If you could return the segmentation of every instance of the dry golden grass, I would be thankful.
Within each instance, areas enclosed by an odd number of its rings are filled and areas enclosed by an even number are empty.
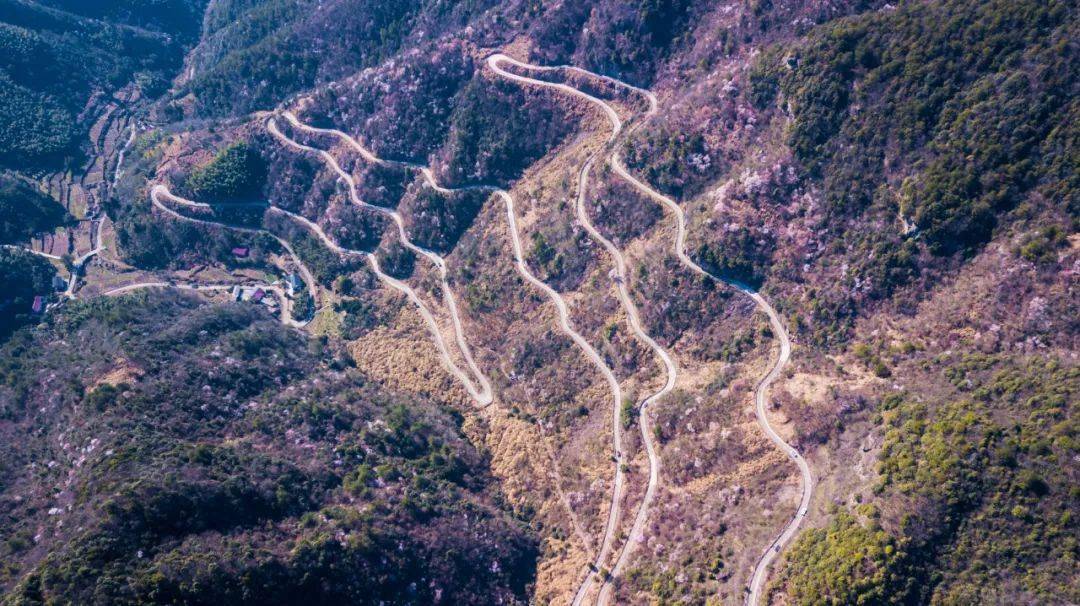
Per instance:
[[[695,496],[701,496],[732,485],[746,486],[754,482],[754,479],[773,467],[786,464],[787,458],[779,451],[775,449],[769,449],[764,456],[742,461],[735,469],[728,472],[710,474],[694,480],[685,485],[682,489]],[[742,447],[749,451],[763,447],[762,441],[766,438],[755,436],[755,430],[760,433],[758,426],[743,425],[743,434],[748,438],[742,442]]]
[[[130,384],[135,382],[143,375],[143,371],[127,360],[123,358],[118,358],[114,363],[114,367],[96,380],[90,387],[91,390],[103,385],[109,385],[115,387],[121,384],[126,383]]]
[[[468,394],[445,368],[431,342],[431,338],[417,312],[410,307],[402,310],[391,327],[378,327],[349,345],[349,350],[360,369],[370,378],[400,391],[431,397],[465,408],[472,404]]]
[[[330,306],[330,298],[325,295],[326,291],[324,291],[324,305],[327,305],[315,315],[308,327],[309,331],[315,335],[324,335],[332,337],[340,337],[342,334],[344,318],[344,313],[336,311]]]
[[[572,600],[577,577],[591,559],[593,540],[585,533],[562,489],[562,477],[550,447],[536,425],[506,414],[501,407],[467,417],[466,432],[474,442],[481,443],[492,456],[492,473],[498,478],[507,501],[517,510],[532,509],[536,521],[541,522],[548,530],[544,535],[537,575],[535,596],[537,603],[564,604]]]

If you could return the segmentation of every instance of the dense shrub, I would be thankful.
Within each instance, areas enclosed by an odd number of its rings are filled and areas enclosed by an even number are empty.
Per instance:
[[[337,604],[526,603],[526,587],[534,575],[536,545],[523,526],[503,512],[489,495],[484,459],[463,436],[460,421],[432,403],[381,390],[355,371],[335,363],[338,348],[286,329],[256,305],[207,306],[192,295],[144,294],[71,303],[53,319],[52,325],[24,331],[0,348],[0,461],[0,497],[6,505],[0,530],[0,585],[3,603]],[[35,488],[53,480],[65,482],[74,498],[69,507],[56,508],[53,492]],[[76,378],[95,382],[119,364],[126,368],[127,380],[86,389]],[[60,436],[83,449],[78,462],[61,454]],[[28,529],[47,528],[37,532],[37,554],[28,552],[20,538]]]
[[[415,270],[417,259],[417,255],[411,250],[405,247],[396,236],[391,236],[380,245],[376,253],[381,269],[386,273],[399,279],[405,279],[411,277]]]
[[[1072,514],[1077,493],[1060,469],[1079,453],[1074,439],[1077,429],[1073,411],[1080,370],[1052,357],[1021,358],[957,353],[940,355],[931,364],[958,393],[941,401],[928,401],[908,393],[893,393],[882,399],[879,408],[886,430],[879,463],[878,503],[859,507],[880,521],[892,529],[867,528],[842,511],[827,530],[808,531],[792,550],[780,582],[801,604],[879,603],[900,598],[916,603],[994,603],[1019,591],[1037,601],[1077,600],[1071,564],[1077,529]]]
[[[902,543],[879,527],[866,527],[850,513],[842,511],[833,517],[827,528],[807,530],[795,544],[787,558],[780,582],[785,583],[787,595],[796,605],[835,606],[853,604],[906,604],[914,581],[908,573]]]
[[[13,330],[33,320],[32,305],[35,296],[48,296],[52,291],[52,279],[57,271],[44,258],[22,250],[0,248],[0,284],[5,285],[0,292],[0,339],[6,338]]]
[[[723,232],[713,244],[701,244],[695,256],[706,269],[725,280],[740,283],[757,289],[761,284],[769,261],[770,239],[758,238],[747,229],[733,232]],[[762,244],[763,239],[767,242]]]
[[[208,4],[206,0],[154,0],[150,2],[143,0],[46,0],[42,3],[76,14],[104,21],[134,26],[175,36],[185,40],[191,40],[198,34],[204,6]]]
[[[989,239],[1001,213],[1014,207],[1033,191],[1060,184],[1057,167],[1063,156],[1076,158],[1075,141],[1050,154],[1044,153],[1060,119],[1077,112],[1075,49],[1070,45],[1069,8],[1065,2],[950,0],[906,5],[895,11],[876,13],[844,20],[820,29],[797,54],[797,66],[790,72],[777,64],[775,72],[786,72],[780,86],[794,111],[789,143],[808,170],[824,180],[829,211],[840,218],[881,203],[875,190],[896,174],[908,175],[899,190],[900,211],[914,221],[928,247],[937,254],[970,253]],[[757,99],[766,100],[772,76],[758,76],[754,91]],[[1056,190],[1066,203],[1075,204],[1076,191]]]
[[[448,195],[437,191],[425,184],[411,189],[402,201],[400,207],[410,239],[420,246],[445,254],[451,251],[465,231],[472,223],[490,194],[482,190],[457,192]]]
[[[277,215],[269,215],[268,226],[274,234],[290,243],[300,260],[306,265],[320,285],[330,287],[338,277],[348,275],[360,266],[362,260],[356,256],[344,256],[326,247],[320,239],[294,220],[281,217]]]
[[[391,63],[360,73],[357,77],[334,83],[319,93],[311,110],[311,119],[316,122],[337,127],[358,135],[380,155],[387,158],[423,161],[442,144],[450,128],[447,118],[453,109],[459,92],[472,78],[477,70],[468,45],[457,43],[449,43],[423,47],[399,56]]]
[[[123,259],[142,268],[153,269],[190,267],[192,263],[213,261],[230,265],[237,261],[231,250],[237,247],[250,248],[249,262],[256,263],[265,260],[267,253],[281,252],[280,245],[267,234],[242,233],[225,227],[203,225],[172,218],[165,218],[154,212],[147,199],[141,199],[128,206],[114,200],[107,206],[107,212],[116,224],[118,251]]]
[[[20,180],[0,174],[0,243],[17,243],[24,242],[35,234],[48,231],[68,221],[70,217],[60,204]]]
[[[244,141],[239,141],[224,148],[209,162],[193,171],[185,184],[195,198],[201,201],[214,202],[245,201],[253,199],[259,195],[266,180],[266,164],[257,151]]]
[[[226,34],[220,42],[196,53],[196,59],[202,68],[187,88],[195,94],[197,111],[205,115],[236,114],[273,106],[283,99],[317,83],[341,78],[381,62],[400,50],[415,32],[432,31],[449,32],[462,27],[492,3],[484,0],[457,0],[453,2],[365,0],[317,3],[306,0],[282,0],[253,7],[245,0],[215,7],[210,25]],[[222,28],[226,16],[235,16],[237,23]]]
[[[73,115],[62,107],[55,97],[38,94],[13,82],[0,71],[0,151],[0,160],[11,166],[26,166],[28,159],[34,160],[52,157],[68,151],[77,132]]]
[[[578,64],[598,72],[617,76],[637,84],[646,84],[651,82],[659,65],[677,44],[680,34],[692,30],[691,19],[696,7],[704,5],[690,0],[616,0],[596,3],[564,3],[549,11],[532,24],[531,33],[538,47],[534,52],[543,60]]]
[[[456,185],[474,182],[504,183],[516,178],[523,169],[552,149],[579,126],[578,121],[559,110],[552,95],[500,79],[474,78],[459,94],[451,119],[451,128],[447,143],[440,153],[441,164],[445,166],[448,179]]]
[[[644,136],[645,140],[626,145],[626,160],[628,164],[641,168],[647,181],[664,192],[677,197],[697,192],[687,188],[700,185],[701,175],[714,175],[720,171],[720,166],[714,166],[710,151],[706,146],[704,138],[699,134],[687,134],[672,132],[667,129],[651,130]]]

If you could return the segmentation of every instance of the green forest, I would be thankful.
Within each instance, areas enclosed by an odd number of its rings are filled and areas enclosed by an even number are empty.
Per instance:
[[[266,180],[266,163],[255,149],[245,141],[237,141],[222,149],[208,162],[192,171],[184,185],[194,198],[202,202],[216,203],[223,202],[252,201],[260,195]]]
[[[882,186],[897,172],[908,173],[899,186],[899,212],[912,219],[930,250],[938,254],[971,253],[988,240],[1001,214],[1023,203],[1033,193],[1053,198],[1080,217],[1076,139],[1080,109],[1075,41],[1079,33],[1067,1],[947,0],[943,2],[906,4],[899,10],[846,19],[822,29],[794,54],[795,68],[788,71],[778,62],[758,76],[759,101],[769,98],[767,79],[776,80],[794,114],[788,141],[801,162],[824,182],[827,204],[841,226],[844,217],[876,205],[896,203]]]
[[[285,328],[263,310],[243,305],[209,306],[190,296],[140,294],[70,304],[40,327],[22,330],[0,347],[0,418],[34,440],[5,439],[0,446],[0,486],[24,481],[53,482],[63,473],[82,507],[61,517],[69,523],[37,537],[51,552],[43,560],[36,556],[33,537],[49,515],[49,494],[32,495],[6,509],[0,531],[0,579],[17,582],[4,604],[87,603],[129,604],[398,603],[431,604],[436,594],[453,604],[521,600],[532,573],[536,544],[524,525],[504,512],[484,491],[491,481],[481,455],[463,438],[459,419],[429,402],[383,390],[366,379],[343,351]],[[100,442],[80,467],[53,452],[57,432],[78,443]],[[64,461],[39,474],[27,463],[43,455]],[[125,368],[125,379],[100,379],[119,363]],[[67,381],[43,383],[43,378],[62,371]]]
[[[168,0],[143,4],[129,0],[101,0],[93,2],[21,2],[5,0],[0,1],[0,164],[10,168],[27,169],[53,165],[80,154],[81,139],[94,117],[83,112],[95,93],[114,91],[137,79],[147,93],[162,92],[182,58],[184,48],[198,31],[202,0]]]
[[[1028,221],[1067,234],[1080,225],[1080,154],[1076,125],[1080,123],[1080,95],[1076,40],[1080,33],[1068,1],[945,0],[937,2],[916,2],[836,20],[812,29],[802,41],[769,46],[750,67],[747,98],[758,110],[781,120],[784,138],[808,185],[821,193],[823,212],[818,227],[829,240],[831,253],[843,255],[847,270],[841,283],[823,283],[812,291],[806,326],[814,343],[837,345],[848,340],[855,317],[882,302],[912,299],[950,269],[979,253],[992,238]],[[1034,238],[1026,255],[1044,257],[1061,244]]]
[[[898,393],[882,398],[878,408],[885,430],[873,499],[858,506],[856,514],[838,510],[828,528],[805,532],[794,545],[778,583],[797,597],[800,604],[991,604],[1016,591],[1040,603],[1080,600],[1074,580],[1078,531],[1075,514],[1080,493],[1064,471],[1080,456],[1080,430],[1072,407],[1080,392],[1080,370],[1047,357],[946,353],[931,361],[931,369],[956,389],[952,397],[930,402],[912,393]]]
[[[0,342],[16,329],[35,320],[35,315],[32,311],[34,296],[45,296],[52,292],[52,279],[56,273],[55,268],[42,257],[21,250],[0,248],[0,283],[5,284],[0,294]]]
[[[17,178],[9,175],[0,174],[0,242],[9,244],[25,242],[33,235],[51,230],[70,221],[71,217],[58,202]]]

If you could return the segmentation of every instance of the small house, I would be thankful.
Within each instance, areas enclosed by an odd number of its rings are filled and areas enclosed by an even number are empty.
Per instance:
[[[231,293],[234,301],[241,301],[243,294],[243,290],[241,286],[237,285],[232,288]]]
[[[61,292],[66,290],[68,285],[67,280],[57,274],[53,276],[52,282],[52,286],[55,291]]]
[[[265,296],[265,292],[262,288],[257,288],[252,294],[250,300],[255,303],[261,302]]]
[[[295,296],[304,288],[304,281],[295,273],[291,273],[286,278],[286,285],[289,296]]]
[[[45,300],[43,296],[39,295],[34,297],[31,308],[33,313],[38,314],[42,313],[45,308]]]
[[[249,248],[245,247],[234,247],[231,252],[235,257],[241,259],[246,259],[249,255]]]

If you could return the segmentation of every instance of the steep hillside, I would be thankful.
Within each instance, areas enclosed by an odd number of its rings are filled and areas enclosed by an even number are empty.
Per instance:
[[[18,333],[0,352],[5,380],[0,395],[4,453],[1,471],[5,603],[342,603],[524,603],[534,564],[535,542],[522,525],[501,511],[484,458],[461,435],[460,420],[423,400],[378,388],[328,343],[291,333],[263,314],[238,306],[206,306],[189,297],[135,295],[72,306],[39,328]]]
[[[200,115],[238,114],[271,107],[290,95],[378,64],[410,45],[424,44],[433,37],[449,36],[496,3],[489,0],[466,0],[413,2],[374,0],[323,3],[315,0],[226,0],[213,3],[207,18],[202,39],[188,60],[187,83],[177,94],[194,94],[194,111]]]
[[[24,181],[13,176],[0,174],[0,242],[11,245],[24,242],[39,233],[48,231],[69,221],[70,217],[62,206]]]
[[[185,44],[194,41],[204,2],[197,0],[170,0],[166,2],[141,3],[124,0],[24,2],[20,0],[4,0],[0,5],[0,155],[0,165],[18,169],[48,168],[80,153],[83,139],[96,117],[93,107],[134,81],[149,95],[163,91],[181,60]]]
[[[131,462],[63,463],[102,455],[20,450],[9,473],[38,500],[10,503],[12,527],[50,530],[39,542],[17,540],[6,586],[13,602],[65,595],[185,603],[262,599],[344,601],[576,604],[931,604],[1076,602],[1076,352],[1080,341],[1077,22],[1075,5],[1063,1],[671,0],[523,1],[216,0],[208,4],[197,36],[180,27],[170,45],[194,44],[164,94],[145,110],[107,189],[104,247],[45,326],[18,333],[8,346],[44,358],[27,367],[11,349],[9,387],[40,385],[47,373],[76,377],[52,399],[13,415],[12,436],[30,427],[62,448],[87,448],[87,439],[149,439]],[[56,7],[151,38],[196,5],[166,2],[161,12],[117,3]],[[101,304],[93,296],[166,286],[239,303],[210,307],[187,297],[132,297]],[[14,242],[58,218],[43,210],[8,224]],[[178,526],[137,505],[154,494],[193,522]],[[88,411],[97,433],[71,440],[63,423]],[[54,479],[50,460],[69,483],[52,492],[34,477]],[[169,411],[148,421],[141,411],[160,398]],[[251,308],[280,310],[281,329]],[[87,474],[113,464],[99,490]],[[60,356],[75,356],[77,372],[63,373]],[[69,352],[74,335],[94,346]],[[80,566],[102,572],[92,587]],[[203,500],[177,497],[193,485]]]

